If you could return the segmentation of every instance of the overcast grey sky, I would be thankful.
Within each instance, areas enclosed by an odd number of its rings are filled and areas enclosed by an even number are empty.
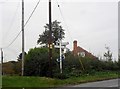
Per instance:
[[[95,55],[98,56],[103,56],[103,54],[106,50],[105,49],[105,45],[110,47],[111,50],[113,54],[113,57],[117,59],[118,53],[118,1],[116,0],[68,0],[65,1],[61,0],[57,0],[60,5],[60,6],[62,13],[62,17],[61,15],[58,7],[57,6],[56,0],[53,1],[55,2],[52,2],[52,21],[57,20],[61,22],[61,24],[65,30],[65,39],[62,41],[66,41],[69,42],[68,48],[73,49],[73,41],[76,40],[78,41],[78,45],[89,51]],[[21,5],[20,0],[2,0],[0,3],[0,7],[3,7],[0,10],[3,14],[0,14],[0,19],[2,25],[0,26],[2,31],[2,44],[0,44],[0,47],[6,47],[15,37],[19,32],[21,29]],[[44,31],[44,27],[45,23],[48,23],[48,0],[41,0],[39,5],[36,10],[29,22],[26,26],[25,29],[25,50],[26,52],[31,48],[35,47],[37,44],[37,40],[40,34]],[[3,49],[4,51],[4,61],[16,60],[18,55],[21,51],[21,34],[14,43],[9,47],[5,49]],[[27,20],[36,4],[39,0],[25,0],[25,21]]]

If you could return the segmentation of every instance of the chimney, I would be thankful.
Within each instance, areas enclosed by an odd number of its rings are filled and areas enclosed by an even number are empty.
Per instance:
[[[76,39],[73,43],[73,51],[74,55],[77,55],[77,43]]]

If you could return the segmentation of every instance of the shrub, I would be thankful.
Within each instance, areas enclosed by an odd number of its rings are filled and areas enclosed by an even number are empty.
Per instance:
[[[66,79],[70,77],[65,73],[56,73],[54,76],[54,78],[61,79]]]
[[[93,74],[98,71],[104,71],[108,70],[111,71],[115,71],[119,69],[118,64],[118,62],[106,61],[101,60],[97,59],[93,59],[88,57],[81,57],[75,56],[71,53],[70,52],[66,54],[66,58],[63,64],[63,66],[65,73],[66,73],[70,76],[81,76],[83,74]],[[82,67],[83,64],[83,68]],[[84,68],[84,70],[82,69]]]
[[[25,57],[25,75],[28,76],[49,76],[50,74],[49,60],[48,57],[49,59],[48,55],[49,57],[48,52],[48,48],[33,48],[35,49],[31,49]],[[53,59],[51,61],[51,67],[53,71],[52,70],[53,74],[58,70],[58,65],[56,61],[56,57],[58,56],[54,56],[56,54],[57,55],[57,53],[55,53],[53,56]]]

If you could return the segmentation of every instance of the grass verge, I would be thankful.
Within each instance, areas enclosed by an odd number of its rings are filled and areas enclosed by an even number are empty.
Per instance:
[[[83,83],[97,81],[103,80],[110,79],[118,78],[118,73],[116,72],[98,72],[92,75],[83,75],[79,77],[71,77],[67,79],[62,80],[58,79],[49,78],[43,77],[34,77],[30,76],[32,77],[24,76],[25,77],[19,76],[4,76],[2,77],[3,81],[2,80],[3,85],[2,83],[3,88],[6,87],[59,87],[63,86],[72,85]]]

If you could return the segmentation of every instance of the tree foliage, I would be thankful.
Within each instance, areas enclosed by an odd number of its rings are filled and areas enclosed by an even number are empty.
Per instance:
[[[21,52],[17,58],[18,61],[21,61],[22,59],[22,54]],[[24,56],[25,55],[28,53],[24,52]]]
[[[105,57],[107,61],[112,61],[112,54],[109,47],[105,47],[107,51],[107,52],[104,53],[104,57]]]
[[[64,30],[60,24],[62,22],[60,22],[56,20],[52,22],[52,30],[51,28],[52,32],[52,42],[55,43],[59,40],[57,39],[63,39],[65,34],[64,31]],[[40,33],[38,40],[37,39],[37,44],[48,44],[49,38],[49,24],[47,24],[44,26],[45,30],[41,35]]]

